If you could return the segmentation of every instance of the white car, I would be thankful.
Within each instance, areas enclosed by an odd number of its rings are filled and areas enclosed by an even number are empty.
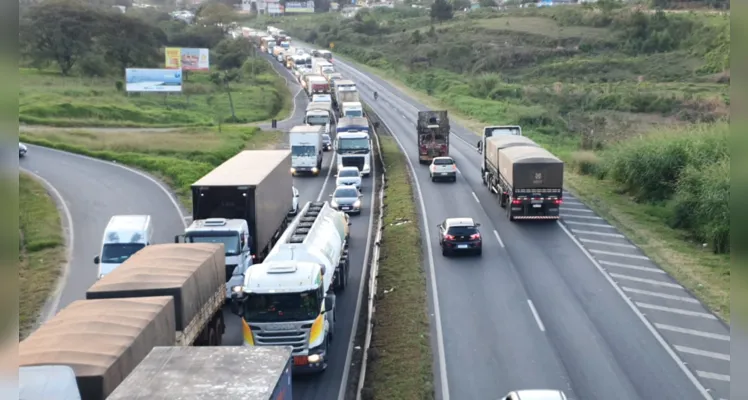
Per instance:
[[[456,181],[457,170],[455,161],[450,157],[435,157],[429,167],[430,178],[432,182],[439,180],[447,180],[452,182]]]
[[[340,167],[336,176],[336,186],[353,186],[360,191],[362,181],[361,174],[357,167],[353,166],[349,167]]]
[[[505,397],[503,397],[499,400],[568,400],[564,393],[559,390],[519,390],[508,393]]]
[[[289,213],[290,215],[294,215],[298,214],[299,208],[299,191],[294,187],[292,187],[293,198],[292,203],[292,208]]]
[[[24,157],[28,151],[28,150],[27,146],[19,142],[19,158],[22,157]]]

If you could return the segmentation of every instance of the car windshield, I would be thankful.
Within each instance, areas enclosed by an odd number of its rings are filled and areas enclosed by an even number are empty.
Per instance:
[[[316,156],[316,151],[314,146],[305,145],[301,145],[299,146],[292,146],[291,151],[292,149],[292,155],[294,156],[305,157]]]
[[[477,228],[473,227],[465,226],[460,226],[458,227],[450,227],[447,232],[448,234],[456,236],[466,236],[474,234],[478,232]]]
[[[359,177],[359,175],[360,175],[358,170],[350,169],[344,169],[339,172],[339,177]]]
[[[186,234],[186,241],[190,243],[220,243],[224,245],[225,255],[232,256],[240,254],[240,238],[238,233],[222,232],[195,232]]]
[[[324,133],[322,137],[324,142],[329,142],[327,143],[331,142],[331,139],[329,135]]]
[[[103,246],[101,258],[101,264],[121,264],[139,250],[146,246],[141,243],[110,243]]]
[[[345,117],[362,117],[363,115],[363,111],[359,109],[355,109],[351,110],[346,110],[345,113]]]
[[[339,139],[337,151],[340,152],[364,152],[364,153],[369,151],[369,140],[366,138],[356,138],[354,139]]]
[[[321,310],[321,303],[316,290],[299,293],[281,293],[259,294],[250,294],[244,304],[243,316],[246,322],[270,322],[293,321],[304,321],[311,320],[317,317]]]
[[[434,159],[433,163],[436,165],[450,165],[454,164],[454,161],[451,159]]]
[[[312,125],[325,125],[329,122],[329,118],[328,116],[310,115],[312,116],[307,116],[307,124]]]
[[[335,191],[334,198],[354,198],[358,197],[358,191],[354,188],[340,188]]]

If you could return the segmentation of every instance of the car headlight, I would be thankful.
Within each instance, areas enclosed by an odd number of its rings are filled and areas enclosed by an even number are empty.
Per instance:
[[[312,354],[308,356],[308,362],[311,363],[318,363],[322,361],[322,356],[318,354]]]
[[[313,167],[312,170],[313,173],[316,173],[320,170],[316,167]]]
[[[359,208],[361,206],[361,202],[360,200],[356,200],[353,204],[354,209],[355,208]]]
[[[291,168],[290,171],[291,174],[295,174],[296,170],[295,168]]]

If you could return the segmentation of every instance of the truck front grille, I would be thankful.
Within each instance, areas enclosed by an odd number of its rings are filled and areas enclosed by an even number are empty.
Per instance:
[[[308,340],[309,334],[312,324],[304,324],[297,330],[271,331],[272,327],[268,326],[266,330],[262,330],[259,326],[249,326],[254,334],[255,344],[259,346],[292,346],[294,355],[307,349]]]

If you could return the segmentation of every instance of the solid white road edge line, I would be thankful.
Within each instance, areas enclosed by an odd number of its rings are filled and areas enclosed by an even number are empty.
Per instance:
[[[686,365],[684,361],[679,357],[655,328],[638,308],[633,303],[587,250],[561,222],[556,222],[572,241],[597,269],[603,276],[650,332],[682,371],[706,400],[714,400],[709,392],[701,383]]]
[[[493,230],[493,232],[497,240],[502,248],[505,248],[505,246],[497,230]]]
[[[315,201],[319,202],[324,194],[325,189],[330,178],[334,163],[336,155],[336,152],[333,150],[331,154],[330,164],[328,168],[328,172],[322,185],[317,197]]]
[[[471,192],[472,195],[477,203],[480,203],[480,201],[475,192]]]
[[[540,330],[545,333],[545,328],[543,323],[532,301],[533,300],[528,299],[527,301],[532,314],[538,325]]]
[[[145,173],[133,168],[114,162],[99,159],[75,153],[68,152],[43,146],[34,145],[34,146],[43,148],[47,151],[51,151],[65,154],[66,155],[104,164],[117,167],[123,169],[141,177],[151,182],[161,189],[171,202],[175,208],[185,228],[188,226],[184,213],[180,205],[167,186]]]
[[[34,179],[38,181],[44,186],[55,202],[62,210],[61,223],[63,230],[67,230],[66,241],[66,260],[62,266],[62,273],[57,281],[53,295],[48,299],[41,312],[38,319],[34,324],[34,330],[40,324],[48,320],[55,315],[61,299],[69,273],[74,247],[74,228],[72,215],[62,195],[50,182],[33,172],[23,167],[19,167],[20,170],[28,174]]]
[[[429,225],[424,198],[415,169],[404,147],[392,129],[391,129],[382,118],[381,121],[385,126],[397,143],[410,169],[410,174],[413,179],[418,196],[422,221],[424,227],[423,231],[427,248],[432,297],[433,299],[435,326],[440,379],[442,400],[449,400],[449,389],[446,365],[440,309],[437,285],[435,274],[435,266]]]

